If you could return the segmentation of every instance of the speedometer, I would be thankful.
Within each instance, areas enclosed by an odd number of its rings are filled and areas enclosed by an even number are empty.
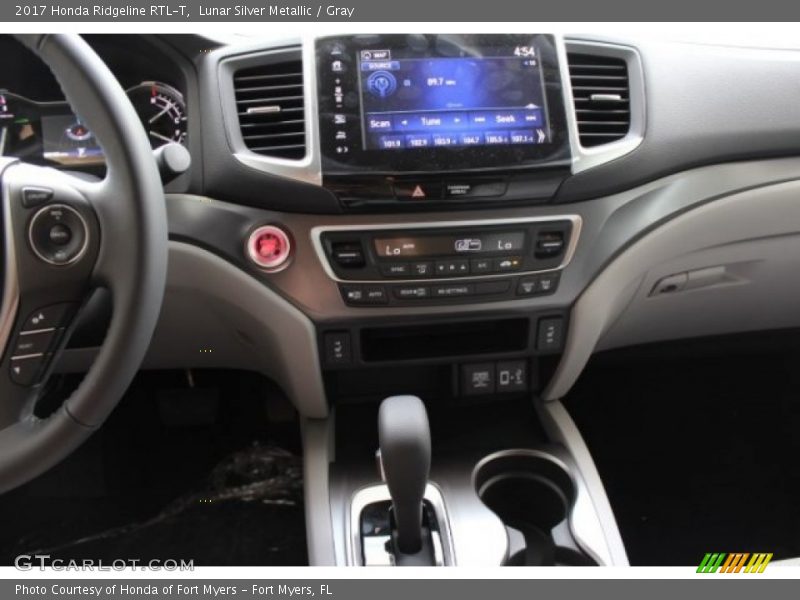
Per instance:
[[[145,81],[127,90],[127,94],[138,114],[154,149],[171,142],[184,144],[187,136],[186,111],[183,95],[173,87],[163,83],[150,81]]]

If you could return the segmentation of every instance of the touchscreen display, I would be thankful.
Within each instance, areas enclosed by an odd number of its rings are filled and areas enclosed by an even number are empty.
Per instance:
[[[462,57],[410,58],[390,49],[360,51],[358,65],[363,123],[363,149],[368,150],[400,150],[406,148],[524,144],[541,144],[549,141],[543,81],[536,50],[533,46],[520,45],[511,47],[490,49],[493,56],[482,55]]]
[[[491,169],[513,169],[569,167],[571,157],[556,39],[548,34],[366,34],[323,38],[316,41],[316,59],[320,144],[324,178],[331,175],[434,173]]]

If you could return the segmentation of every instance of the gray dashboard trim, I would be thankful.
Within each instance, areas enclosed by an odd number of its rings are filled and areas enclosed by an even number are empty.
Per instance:
[[[383,224],[372,226],[366,228],[354,225],[323,226],[313,227],[310,233],[312,243],[319,259],[327,275],[335,281],[343,283],[375,283],[379,284],[412,282],[417,281],[458,281],[466,278],[403,279],[381,280],[344,280],[338,277],[331,267],[323,246],[321,236],[326,232],[349,231],[355,232],[367,230],[371,231],[392,230],[470,227],[476,227],[500,225],[529,224],[544,223],[556,221],[569,221],[573,224],[569,242],[562,262],[555,268],[538,271],[524,271],[514,272],[513,275],[520,275],[560,270],[567,266],[571,260],[578,244],[582,222],[581,216],[575,215],[556,215],[543,217],[525,217],[453,221],[423,221],[392,224]],[[509,278],[509,272],[491,275],[473,276],[468,279]]]
[[[634,36],[570,35],[568,41],[628,45],[637,49],[645,78],[646,134],[636,151],[568,178],[559,190],[556,202],[575,202],[619,192],[671,174],[706,165],[800,154],[800,106],[795,100],[797,92],[795,82],[800,71],[800,51],[731,47],[694,43],[672,42]]]
[[[534,402],[543,426],[550,439],[563,445],[574,462],[573,476],[580,481],[579,490],[583,491],[583,496],[579,497],[573,512],[571,523],[574,536],[579,539],[583,548],[589,548],[604,566],[628,566],[629,563],[622,538],[601,478],[590,453],[576,425],[561,402]]]
[[[745,247],[746,254],[737,251],[743,243],[771,239],[780,241],[782,249],[800,236],[800,204],[796,201],[800,192],[799,170],[792,180],[778,181],[768,185],[732,190],[729,195],[696,206],[641,236],[612,259],[583,291],[573,307],[564,356],[544,394],[545,400],[555,400],[566,395],[575,382],[593,353],[612,327],[618,327],[630,312],[632,303],[677,302],[682,296],[686,303],[680,317],[671,322],[672,338],[682,332],[695,336],[702,328],[683,331],[683,324],[695,310],[721,310],[725,298],[732,298],[743,286],[725,288],[725,295],[709,298],[708,291],[696,290],[689,295],[679,294],[665,298],[649,298],[653,276],[649,273],[672,260],[683,258],[693,263],[691,255],[709,249],[717,249],[713,264],[697,264],[703,268],[728,263],[775,261],[780,249],[768,251],[759,246]],[[751,311],[759,305],[767,311],[752,313],[732,307],[726,329],[729,333],[751,329],[758,316],[762,324],[778,323],[774,317],[779,307],[784,311],[791,311],[787,303],[776,304],[773,299],[785,296],[788,290],[790,298],[797,287],[792,276],[778,278],[772,272],[767,286],[751,287],[753,295],[747,297]],[[634,335],[616,339],[615,345],[629,345],[643,341],[641,328],[634,328]],[[794,272],[793,263],[784,267],[784,275]],[[739,172],[752,171],[756,166],[739,166]]]
[[[192,335],[182,336],[179,329],[195,328],[201,332],[208,328],[212,336],[202,338],[207,348],[219,347],[247,355],[246,362],[240,368],[250,367],[271,377],[278,383],[301,414],[308,418],[326,418],[329,412],[323,384],[314,325],[306,315],[268,287],[239,268],[211,253],[194,245],[172,241],[169,245],[169,261],[167,277],[167,296],[155,337],[145,363],[145,367],[169,365],[176,359],[180,361],[190,355],[196,357],[199,351],[196,347],[182,348],[185,339],[194,339]],[[212,337],[216,331],[211,325],[221,326],[237,336],[234,351],[232,342]],[[193,358],[194,366],[212,366],[220,363],[202,363],[202,358]],[[223,356],[210,358],[210,360],[221,360]],[[208,319],[215,323],[204,324]]]
[[[332,414],[328,419],[303,419],[301,428],[304,456],[304,491],[307,546],[310,566],[333,566],[337,564],[336,557],[329,477],[330,465],[334,458],[334,432],[335,414]]]

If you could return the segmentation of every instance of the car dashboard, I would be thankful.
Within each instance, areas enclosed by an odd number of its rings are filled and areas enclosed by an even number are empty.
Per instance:
[[[155,148],[171,142],[185,146],[193,159],[189,171],[165,186],[170,240],[169,276],[162,312],[144,369],[239,369],[263,372],[280,386],[304,420],[306,513],[311,564],[367,564],[359,540],[351,535],[354,496],[374,478],[364,443],[346,416],[353,405],[371,405],[394,393],[414,394],[450,413],[497,398],[537,400],[543,428],[565,451],[555,453],[574,481],[573,543],[598,564],[628,564],[598,473],[559,402],[573,387],[593,354],[603,350],[698,337],[800,327],[796,306],[800,211],[800,107],[796,101],[800,52],[637,38],[535,33],[512,34],[327,35],[322,37],[242,38],[230,43],[194,36],[91,36],[87,38],[126,89]],[[65,102],[51,76],[14,41],[1,38],[0,53],[16,57],[0,73],[0,151],[27,161],[102,177],[102,152]],[[461,565],[499,564],[506,549],[505,533],[472,498],[449,504],[447,559]],[[475,461],[504,446],[474,422],[468,438],[448,437],[460,459],[433,470],[447,503],[473,485]],[[56,370],[81,373],[91,363],[108,323],[108,298],[91,302]]]

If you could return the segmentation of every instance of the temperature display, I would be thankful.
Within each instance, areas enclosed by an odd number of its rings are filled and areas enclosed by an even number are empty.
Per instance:
[[[419,237],[406,237],[374,238],[374,245],[377,255],[383,258],[467,255],[475,255],[499,253],[519,252],[524,249],[526,233],[520,231],[479,235],[460,234]]]

